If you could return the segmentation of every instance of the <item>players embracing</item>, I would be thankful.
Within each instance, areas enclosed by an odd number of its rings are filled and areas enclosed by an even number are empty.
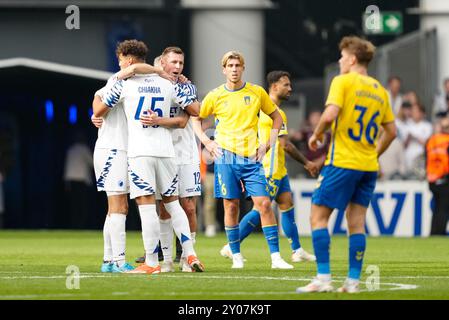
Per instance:
[[[101,96],[102,103],[94,107],[94,116],[101,117],[122,104],[126,115],[126,121],[128,129],[128,167],[131,200],[135,198],[138,205],[142,224],[142,234],[146,255],[145,263],[134,270],[127,270],[131,273],[160,273],[160,268],[157,256],[160,233],[159,218],[156,211],[156,204],[155,192],[160,193],[166,210],[170,215],[174,225],[179,227],[174,229],[181,240],[187,263],[192,270],[203,271],[204,267],[196,256],[187,217],[178,200],[178,172],[173,144],[172,134],[169,129],[161,124],[150,125],[140,118],[146,113],[151,117],[157,115],[160,119],[170,118],[174,105],[193,115],[199,114],[199,102],[197,101],[195,88],[191,84],[172,83],[156,74],[145,74],[132,77],[125,81],[120,79],[113,81],[105,90]],[[144,43],[136,40],[124,41],[129,44],[133,49],[129,55],[117,54],[120,66],[129,59],[142,64],[147,50]],[[141,55],[132,54],[133,52],[145,52]]]

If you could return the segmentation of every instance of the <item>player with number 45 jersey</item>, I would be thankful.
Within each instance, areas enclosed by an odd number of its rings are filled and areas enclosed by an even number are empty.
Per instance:
[[[171,130],[159,125],[146,126],[141,121],[141,117],[145,112],[162,117],[169,117],[171,107],[175,104],[183,109],[188,108],[193,115],[197,115],[199,111],[199,105],[194,88],[188,84],[174,84],[156,74],[137,75],[127,80],[117,80],[104,94],[102,98],[105,107],[113,108],[119,103],[123,103],[128,127],[128,168],[130,187],[130,198],[135,199],[138,205],[142,226],[142,234],[146,256],[145,263],[128,273],[145,273],[152,274],[161,272],[157,254],[159,246],[160,232],[159,219],[156,210],[156,202],[155,193],[159,192],[165,207],[172,218],[173,225],[180,226],[175,230],[185,252],[189,266],[195,271],[200,272],[204,271],[204,267],[198,259],[194,250],[187,217],[178,200],[178,176]]]

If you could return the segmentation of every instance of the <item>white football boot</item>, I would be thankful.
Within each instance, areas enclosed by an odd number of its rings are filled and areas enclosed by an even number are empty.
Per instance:
[[[278,258],[272,258],[272,262],[271,267],[273,269],[294,269],[294,267],[293,266],[289,264],[284,260],[280,257],[276,257]]]
[[[292,255],[292,262],[297,263],[295,262],[310,261],[316,261],[316,256],[307,252],[302,248],[298,248],[300,249],[295,250]]]
[[[232,255],[233,264],[232,265],[232,269],[243,269],[244,267],[244,261],[243,256],[239,253]]]
[[[359,293],[360,291],[359,284],[359,280],[351,279],[347,278],[344,283],[342,287],[338,288],[337,292],[344,293]]]
[[[299,287],[296,289],[296,293],[305,293],[324,292],[331,292],[335,291],[331,283],[331,280],[326,280],[320,279],[316,276],[312,281],[312,282],[307,285],[303,287]]]

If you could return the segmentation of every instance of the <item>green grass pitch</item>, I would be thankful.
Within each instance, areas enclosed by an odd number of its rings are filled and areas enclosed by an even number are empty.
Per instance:
[[[226,240],[224,233],[210,239],[200,235],[197,239],[196,250],[207,271],[203,273],[174,273],[154,275],[104,274],[98,272],[102,261],[103,243],[102,233],[93,231],[0,231],[0,300],[15,299],[48,300],[59,299],[115,299],[210,300],[240,300],[359,299],[449,299],[449,237],[427,238],[368,238],[362,277],[361,293],[354,295],[334,293],[306,294],[295,294],[296,287],[304,285],[314,276],[316,268],[314,263],[297,263],[294,270],[271,270],[268,249],[262,234],[252,234],[242,245],[242,252],[247,260],[244,270],[231,270],[231,261],[220,256],[219,251]],[[348,245],[346,237],[334,236],[331,243],[331,266],[335,287],[340,286],[347,272],[347,255]],[[140,232],[127,232],[127,260],[131,262],[143,253]],[[79,289],[72,288],[78,282],[66,273],[68,266],[76,266],[80,270]],[[281,255],[290,262],[290,251],[288,241],[281,237]],[[302,245],[307,251],[313,252],[310,238],[302,237]]]

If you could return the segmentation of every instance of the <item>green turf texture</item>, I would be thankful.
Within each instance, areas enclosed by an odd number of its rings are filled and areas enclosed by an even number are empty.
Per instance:
[[[362,277],[361,293],[355,295],[334,293],[295,294],[296,287],[306,285],[315,274],[316,266],[311,262],[295,263],[295,270],[271,270],[268,248],[262,234],[258,233],[252,235],[242,243],[242,252],[247,261],[243,270],[231,270],[231,261],[220,256],[219,251],[227,239],[221,234],[214,238],[197,237],[196,250],[207,271],[203,273],[181,273],[177,267],[175,273],[152,275],[120,274],[104,274],[99,272],[103,253],[103,239],[101,231],[0,231],[0,299],[62,300],[69,299],[105,299],[220,300],[264,300],[337,299],[449,299],[449,237],[421,238],[368,238]],[[336,289],[341,284],[347,272],[347,238],[343,236],[333,236],[331,244],[331,268]],[[132,262],[143,253],[141,236],[139,232],[127,232],[127,261]],[[66,284],[73,285],[77,282],[67,278],[66,268],[71,265],[77,266],[80,270],[79,289],[68,289]],[[281,237],[281,255],[290,263],[290,249],[287,240]],[[369,265],[379,269],[379,285],[376,290],[375,274],[366,272]],[[312,252],[311,238],[303,237],[300,242],[307,251]],[[367,278],[372,285],[369,292],[366,286]]]

